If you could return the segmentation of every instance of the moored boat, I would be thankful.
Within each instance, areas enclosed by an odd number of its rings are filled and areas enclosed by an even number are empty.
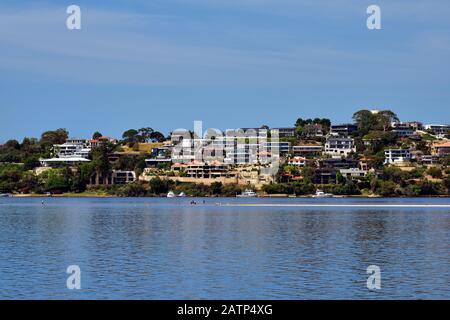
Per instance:
[[[239,195],[236,196],[239,197],[246,198],[251,197],[257,197],[257,195],[253,190],[247,189]]]
[[[173,191],[169,191],[167,195],[167,198],[172,198],[176,197],[175,193]]]
[[[326,193],[320,190],[317,190],[315,195],[311,196],[314,198],[330,198],[334,196],[334,195],[330,193]]]

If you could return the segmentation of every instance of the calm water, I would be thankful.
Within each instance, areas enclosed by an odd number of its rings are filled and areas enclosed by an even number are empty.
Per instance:
[[[228,203],[363,203],[410,203],[450,204],[450,199],[232,199],[206,199],[206,204],[191,206],[188,199],[45,199],[45,206],[37,199],[0,198],[0,298],[31,299],[230,299],[386,299],[401,298],[450,299],[450,213],[448,208],[419,209],[411,208],[300,208],[229,207],[213,205],[217,202]],[[73,291],[66,288],[66,268],[70,265],[80,265],[82,289]],[[382,288],[378,291],[369,291],[366,286],[368,265],[377,265],[381,268]]]

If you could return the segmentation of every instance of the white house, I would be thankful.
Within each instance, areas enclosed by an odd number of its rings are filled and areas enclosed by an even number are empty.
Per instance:
[[[331,155],[333,157],[346,157],[351,153],[357,152],[356,151],[356,149],[354,145],[354,139],[350,138],[334,136],[329,136],[326,141],[325,146],[325,154]]]
[[[411,153],[410,149],[388,149],[386,150],[385,151],[385,164],[391,164],[398,163],[407,162],[411,160]]]
[[[90,162],[90,160],[85,158],[79,157],[64,157],[60,158],[42,159],[39,160],[42,167],[52,167],[62,165],[67,165],[72,166],[81,163],[85,163]]]

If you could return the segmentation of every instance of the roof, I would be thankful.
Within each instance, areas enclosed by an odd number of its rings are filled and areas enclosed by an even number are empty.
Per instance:
[[[304,161],[307,159],[304,157],[294,156],[296,157],[291,157],[290,156],[289,161],[293,160],[296,161]]]
[[[444,143],[434,144],[433,147],[439,147],[437,148],[441,147],[441,148],[443,147],[448,148],[446,147],[450,147],[450,142],[448,142]]]

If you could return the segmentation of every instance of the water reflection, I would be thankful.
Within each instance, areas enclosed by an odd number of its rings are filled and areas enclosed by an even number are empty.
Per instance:
[[[1,298],[136,299],[262,299],[429,298],[449,298],[450,260],[448,253],[450,236],[450,213],[444,209],[427,209],[297,208],[231,207],[210,205],[192,206],[163,199],[49,199],[44,207],[35,199],[8,199],[0,201],[0,268]],[[68,291],[65,286],[65,269],[72,264],[80,265],[82,272],[82,291]],[[370,292],[366,287],[366,267],[373,264],[380,266],[382,271],[382,291]]]

